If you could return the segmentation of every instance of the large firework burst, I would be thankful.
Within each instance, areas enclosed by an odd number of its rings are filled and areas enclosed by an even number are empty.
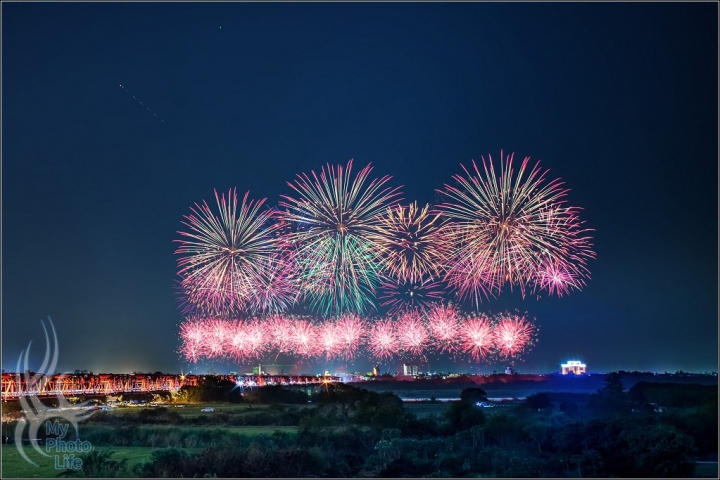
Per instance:
[[[431,211],[429,204],[420,210],[416,201],[408,206],[399,205],[387,209],[386,213],[380,217],[379,229],[382,234],[377,238],[382,251],[380,259],[385,274],[398,283],[418,283],[428,278],[440,278],[442,266],[446,253],[446,246],[441,242],[440,229],[443,223],[439,212]]]
[[[380,252],[378,222],[384,210],[399,194],[399,188],[385,187],[391,177],[386,176],[366,183],[372,169],[370,165],[359,171],[355,177],[351,179],[352,159],[346,167],[328,165],[322,169],[319,175],[313,171],[311,175],[300,174],[294,183],[287,183],[299,197],[283,196],[280,206],[287,209],[283,214],[285,220],[295,226],[288,236],[289,241],[297,250],[297,265],[305,296],[313,308],[324,313],[347,311],[362,313],[374,306],[371,298],[379,281],[380,266],[378,258]]]
[[[177,232],[184,238],[176,241],[180,244],[175,253],[181,256],[178,261],[181,284],[189,302],[202,312],[220,315],[247,310],[254,289],[263,284],[264,266],[276,243],[270,234],[275,227],[269,221],[273,214],[271,210],[259,211],[265,200],[249,201],[246,192],[239,209],[236,189],[228,191],[228,196],[215,194],[220,216],[215,215],[206,202],[191,209],[192,214],[185,217],[183,224],[189,228],[189,232]]]
[[[538,271],[547,261],[573,272],[575,280],[569,287],[579,288],[588,273],[585,267],[587,259],[594,258],[591,240],[578,217],[579,207],[565,207],[567,192],[559,178],[546,183],[546,171],[542,171],[537,163],[529,169],[530,156],[524,159],[518,171],[514,171],[512,154],[503,159],[501,151],[500,171],[496,172],[491,156],[482,162],[482,172],[474,161],[472,172],[462,166],[465,174],[453,176],[458,186],[445,185],[444,193],[450,200],[439,207],[454,223],[454,228],[446,230],[447,240],[458,246],[449,259],[448,276],[481,275],[485,280],[465,282],[454,280],[460,295],[473,295],[477,301],[490,290],[500,291],[502,285],[518,286],[524,294],[528,287],[546,288],[547,283],[538,280]],[[475,259],[483,268],[467,268],[467,259]]]

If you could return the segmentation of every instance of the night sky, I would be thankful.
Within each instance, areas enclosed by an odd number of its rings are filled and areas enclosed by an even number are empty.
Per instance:
[[[506,289],[498,299],[485,302],[482,311],[525,310],[540,326],[538,343],[517,367],[524,372],[557,371],[560,363],[573,357],[587,362],[589,370],[716,371],[718,360],[718,5],[711,3],[457,3],[453,4],[273,3],[97,3],[2,3],[2,368],[13,372],[21,350],[33,339],[32,369],[38,367],[45,349],[40,320],[52,316],[60,344],[59,372],[86,369],[96,372],[250,370],[230,364],[190,366],[177,355],[179,314],[174,295],[176,234],[191,205],[233,187],[275,205],[296,174],[354,158],[357,168],[372,162],[376,176],[391,175],[406,201],[434,202],[435,191],[474,159],[503,151],[534,158],[570,188],[569,202],[584,208],[582,217],[593,233],[597,259],[588,263],[593,276],[584,290],[561,298],[525,298]],[[504,368],[499,364],[468,365],[433,359],[430,369],[488,371]],[[363,358],[348,369],[367,371],[371,362]],[[119,88],[122,83],[139,101]]]

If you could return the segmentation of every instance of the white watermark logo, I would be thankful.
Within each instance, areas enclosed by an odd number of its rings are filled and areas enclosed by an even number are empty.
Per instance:
[[[58,385],[52,378],[57,364],[58,356],[58,341],[52,320],[48,317],[53,336],[53,345],[52,349],[47,328],[41,319],[41,323],[45,333],[46,349],[44,360],[38,371],[31,375],[29,369],[30,342],[26,350],[22,351],[18,360],[17,369],[16,379],[23,416],[19,421],[15,430],[15,443],[19,453],[26,461],[38,467],[26,454],[23,445],[23,435],[27,426],[29,442],[38,453],[49,458],[55,457],[55,468],[62,470],[71,469],[78,470],[82,468],[82,459],[75,457],[79,453],[86,453],[92,450],[91,442],[79,439],[78,422],[85,420],[92,414],[83,409],[87,403],[72,405],[67,401],[61,389],[46,391],[47,384]],[[56,396],[58,404],[57,408],[49,408],[41,402],[37,395],[43,392]],[[45,449],[41,448],[37,433],[44,427],[46,436]],[[75,432],[75,440],[66,440],[71,424]]]

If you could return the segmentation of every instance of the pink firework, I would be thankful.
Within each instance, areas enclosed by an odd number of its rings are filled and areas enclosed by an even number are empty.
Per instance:
[[[532,167],[527,156],[516,170],[513,164],[513,154],[503,157],[502,151],[498,170],[491,157],[482,160],[482,170],[474,161],[471,170],[463,167],[464,175],[454,175],[456,186],[446,185],[443,193],[450,200],[439,207],[454,224],[448,232],[455,247],[448,263],[448,274],[461,276],[476,273],[475,269],[460,268],[466,258],[482,259],[482,275],[490,275],[492,288],[501,289],[505,283],[512,289],[515,285],[525,294],[527,287],[536,284],[537,269],[543,259],[549,257],[572,266],[575,271],[585,275],[587,260],[595,257],[588,231],[579,219],[580,208],[565,205],[568,191],[559,179],[546,181],[547,170],[542,170],[537,162]],[[473,284],[459,283],[468,293]],[[484,292],[477,291],[472,294],[478,300]]]
[[[484,298],[489,298],[499,292],[499,288],[495,281],[491,264],[487,257],[480,254],[474,254],[470,254],[456,257],[447,272],[444,279],[451,291],[455,291],[460,301],[469,301],[476,305],[480,305]]]
[[[229,343],[232,333],[229,323],[220,319],[212,319],[203,322],[204,338],[204,342],[207,352],[206,356],[211,359],[223,357],[228,352]]]
[[[380,360],[385,359],[390,359],[398,353],[398,340],[395,331],[395,326],[392,321],[386,319],[378,322],[373,325],[368,336],[367,349],[370,355],[375,358]]]
[[[461,337],[462,347],[465,353],[469,354],[472,359],[476,361],[484,360],[491,352],[494,346],[495,335],[490,321],[486,317],[482,316],[469,319],[462,324],[461,331]]]
[[[320,346],[324,351],[326,360],[330,360],[337,357],[340,353],[342,349],[342,342],[336,324],[330,321],[331,322],[324,322],[317,327],[317,334]]]
[[[266,352],[267,343],[266,338],[266,328],[257,320],[243,322],[235,322],[235,331],[236,335],[232,340],[239,343],[239,347],[236,356],[237,359],[252,360],[256,360],[262,357]]]
[[[207,355],[204,339],[205,334],[202,322],[188,319],[180,325],[180,335],[182,342],[179,352],[186,360],[193,363],[197,363],[200,358]]]
[[[292,322],[291,339],[291,350],[294,354],[307,357],[312,357],[320,354],[320,348],[317,336],[317,328],[311,321],[299,319]]]
[[[260,210],[264,200],[250,201],[247,192],[239,205],[236,190],[229,190],[227,198],[215,192],[219,215],[215,214],[206,202],[191,208],[192,215],[186,215],[183,223],[189,230],[177,232],[182,236],[177,249],[179,271],[182,286],[189,300],[201,311],[219,315],[246,311],[252,285],[262,283],[262,262],[277,249],[276,240],[272,234],[277,225],[270,223],[274,214],[273,210]]]
[[[232,358],[238,361],[244,360],[246,355],[247,349],[246,345],[247,341],[247,336],[245,330],[245,326],[244,322],[234,321],[228,324],[228,329],[230,338],[228,348],[227,355]]]
[[[399,317],[396,326],[396,332],[400,349],[410,356],[424,358],[426,350],[430,341],[430,337],[426,328],[423,324],[421,317],[417,312],[404,312]]]
[[[452,305],[436,304],[428,309],[427,316],[428,328],[433,338],[436,350],[440,353],[453,353],[458,350],[459,342],[460,317],[457,311]]]
[[[378,229],[382,233],[378,238],[383,254],[380,261],[386,274],[398,283],[411,282],[420,283],[427,277],[438,279],[440,275],[445,252],[439,234],[443,219],[438,211],[431,211],[428,204],[423,209],[418,208],[417,201],[407,206],[398,205],[387,209],[386,214],[381,217]]]
[[[535,329],[531,323],[523,316],[505,313],[499,316],[498,321],[494,328],[495,344],[501,357],[510,357],[519,353],[531,345]]]
[[[357,315],[348,313],[341,316],[337,321],[335,325],[335,331],[340,343],[340,347],[339,356],[344,359],[349,360],[354,359],[366,336],[367,325],[365,321]]]
[[[269,346],[279,353],[291,353],[293,345],[293,324],[291,318],[286,315],[275,314],[270,316],[265,320],[264,325],[267,334]]]
[[[258,259],[258,268],[261,274],[254,278],[249,286],[249,297],[247,301],[250,312],[279,313],[291,307],[297,302],[300,292],[298,281],[293,269],[293,262],[289,255],[273,254],[264,259]]]
[[[446,293],[440,283],[432,280],[431,276],[425,275],[421,275],[417,279],[396,281],[392,280],[386,281],[381,284],[383,295],[379,297],[382,301],[381,306],[385,307],[389,307],[388,314],[395,314],[407,311],[415,311],[422,312],[432,304],[442,299],[443,295]]]
[[[536,290],[547,290],[549,295],[556,295],[560,297],[570,292],[571,288],[579,289],[584,283],[580,277],[575,273],[571,271],[573,267],[561,261],[554,261],[546,260],[538,267]]]

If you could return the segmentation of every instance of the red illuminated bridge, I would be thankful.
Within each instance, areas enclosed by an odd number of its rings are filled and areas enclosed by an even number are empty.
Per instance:
[[[292,375],[190,375],[168,374],[60,374],[48,376],[30,372],[26,374],[2,373],[2,400],[16,399],[21,396],[42,396],[103,395],[133,392],[175,391],[184,386],[198,386],[203,378],[214,378],[231,381],[240,386],[249,387],[272,385],[313,385],[340,382],[340,378],[332,376]]]

